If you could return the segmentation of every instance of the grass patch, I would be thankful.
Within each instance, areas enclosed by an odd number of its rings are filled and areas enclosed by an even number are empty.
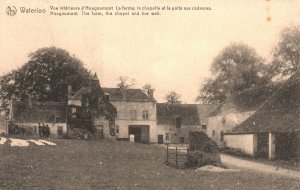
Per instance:
[[[275,176],[246,171],[227,174],[207,172],[195,172],[195,170],[182,170],[169,167],[165,164],[166,158],[166,148],[158,146],[126,142],[102,140],[97,141],[75,140],[56,139],[51,141],[55,142],[58,146],[37,146],[31,143],[29,147],[12,147],[7,144],[0,145],[0,189],[287,189],[299,189],[300,185],[300,181],[291,178]]]

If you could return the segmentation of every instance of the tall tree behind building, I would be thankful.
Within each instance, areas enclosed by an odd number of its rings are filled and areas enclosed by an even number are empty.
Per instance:
[[[269,82],[270,78],[268,74],[268,66],[264,63],[264,59],[258,55],[254,49],[243,43],[233,43],[222,50],[218,56],[213,60],[211,67],[211,77],[207,79],[201,87],[199,95],[196,100],[205,103],[221,103],[225,100],[226,94],[243,91],[258,85],[263,85]]]
[[[66,50],[54,47],[47,47],[45,48],[41,48],[32,53],[29,54],[29,60],[20,68],[0,77],[0,95],[1,103],[0,110],[2,114],[7,115],[8,111],[9,100],[14,96],[15,99],[20,100],[27,99],[29,94],[33,100],[42,101],[59,101],[66,100],[67,96],[67,89],[66,84],[72,85],[73,90],[77,90],[86,84],[90,82],[91,74],[84,66],[82,62],[74,56],[71,56]]]
[[[276,75],[281,77],[290,76],[298,70],[300,69],[300,25],[296,25],[298,26],[292,26],[284,28],[281,32],[279,41],[273,52],[273,57],[271,69],[273,76],[277,76]]]

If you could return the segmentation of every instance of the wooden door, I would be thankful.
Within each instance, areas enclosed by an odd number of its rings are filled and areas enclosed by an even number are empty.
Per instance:
[[[163,144],[163,135],[158,135],[158,144]]]

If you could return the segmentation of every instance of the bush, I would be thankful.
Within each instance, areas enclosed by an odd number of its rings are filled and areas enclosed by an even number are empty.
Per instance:
[[[69,139],[92,139],[92,135],[90,131],[86,129],[80,128],[73,128],[69,130],[68,134],[65,135],[64,138]]]
[[[193,151],[188,154],[187,165],[189,167],[200,167],[206,165],[212,165],[219,166],[221,162],[220,155],[219,153],[208,153],[200,150],[197,150]]]

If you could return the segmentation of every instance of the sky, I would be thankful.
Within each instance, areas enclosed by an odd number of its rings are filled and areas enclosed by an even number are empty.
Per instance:
[[[269,60],[271,56],[271,52],[278,40],[280,31],[287,26],[300,24],[300,1],[294,0],[245,0],[241,1],[231,0],[189,0],[185,1],[179,0],[129,0],[83,1],[62,0],[58,1],[18,0],[1,0],[0,9],[0,75],[4,74],[23,65],[28,59],[28,54],[42,47],[54,46],[65,49],[84,62],[85,67],[97,73],[102,87],[115,87],[119,76],[125,76],[136,79],[136,88],[141,88],[144,84],[149,83],[155,88],[155,97],[158,102],[164,102],[163,98],[169,91],[173,90],[180,94],[183,103],[194,103],[199,92],[200,86],[210,74],[210,65],[215,57],[220,53],[223,48],[234,42],[244,42],[256,49],[258,54]],[[212,7],[212,11],[198,11],[190,12],[178,11],[163,12],[158,16],[75,16],[49,16],[49,6],[61,6],[81,6],[85,5],[94,6],[137,6],[208,6]],[[14,16],[6,15],[6,6],[38,8],[46,8],[47,14],[22,14],[18,13]]]

